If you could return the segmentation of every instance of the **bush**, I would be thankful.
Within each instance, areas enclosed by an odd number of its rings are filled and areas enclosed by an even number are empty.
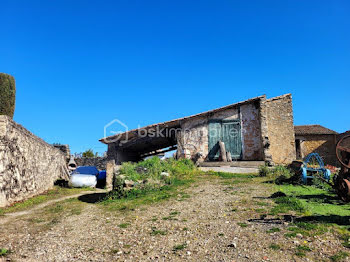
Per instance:
[[[12,118],[13,118],[15,107],[15,95],[16,91],[15,84],[15,80],[13,76],[4,73],[0,73],[0,115],[6,115]]]
[[[259,167],[259,175],[262,177],[266,177],[276,179],[288,179],[292,177],[293,175],[292,171],[286,167],[281,165],[276,166],[273,168],[269,168],[268,166],[264,165]]]
[[[269,175],[270,171],[268,167],[269,166],[264,165],[260,165],[262,166],[259,166],[259,176],[263,177],[267,177]]]

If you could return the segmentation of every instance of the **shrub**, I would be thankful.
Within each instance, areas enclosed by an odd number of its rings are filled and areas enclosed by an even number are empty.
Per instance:
[[[269,168],[268,166],[264,165],[263,165],[259,167],[259,175],[262,177],[266,177],[276,179],[277,177],[280,181],[281,179],[284,180],[289,179],[293,174],[290,169],[282,165],[278,165],[273,168]]]
[[[13,76],[4,73],[0,73],[0,115],[6,115],[12,118],[13,118],[15,107],[15,95],[16,91],[15,86],[15,80]]]
[[[260,165],[262,166],[259,166],[259,176],[263,177],[267,177],[269,175],[270,171],[268,167],[269,166],[264,165]]]

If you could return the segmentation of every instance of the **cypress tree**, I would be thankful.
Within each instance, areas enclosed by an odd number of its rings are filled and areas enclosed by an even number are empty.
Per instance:
[[[0,115],[7,115],[12,118],[13,118],[15,107],[15,97],[16,91],[15,84],[15,80],[13,76],[4,73],[0,73]]]

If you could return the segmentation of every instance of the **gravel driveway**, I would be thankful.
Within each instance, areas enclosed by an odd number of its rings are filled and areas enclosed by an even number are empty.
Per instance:
[[[109,211],[100,204],[82,202],[78,200],[64,202],[63,207],[72,205],[75,209],[58,213],[59,217],[46,216],[40,213],[26,215],[0,225],[0,248],[10,248],[11,252],[5,259],[12,261],[203,261],[323,261],[329,261],[329,256],[342,249],[340,241],[330,234],[317,237],[286,238],[283,233],[289,225],[285,222],[259,219],[262,212],[273,204],[267,197],[273,192],[270,185],[259,183],[234,183],[230,184],[219,178],[200,179],[185,191],[186,195],[180,195],[176,198],[150,205],[144,205],[130,211]],[[296,248],[301,243],[307,243],[313,250],[304,257],[295,256]],[[61,212],[57,203],[44,211]],[[280,228],[280,232],[269,233],[265,231],[276,227]],[[271,244],[280,244],[280,250],[271,249]]]

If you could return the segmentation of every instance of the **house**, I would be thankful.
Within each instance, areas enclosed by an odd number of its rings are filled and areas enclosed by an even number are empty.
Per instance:
[[[138,161],[148,156],[175,150],[177,158],[188,158],[198,162],[219,160],[219,150],[218,142],[222,141],[234,161],[265,161],[271,164],[287,164],[295,160],[295,142],[291,93],[274,98],[268,99],[264,95],[198,114],[147,126],[100,139],[101,142],[108,145],[107,155],[109,160],[118,165],[126,161]]]
[[[332,130],[327,128],[320,125],[303,125],[299,126],[295,126],[295,135],[296,155],[297,159],[302,159],[306,156],[311,153],[318,153],[322,158],[326,164],[337,165],[337,161],[335,149],[337,141],[337,137],[338,133]]]

